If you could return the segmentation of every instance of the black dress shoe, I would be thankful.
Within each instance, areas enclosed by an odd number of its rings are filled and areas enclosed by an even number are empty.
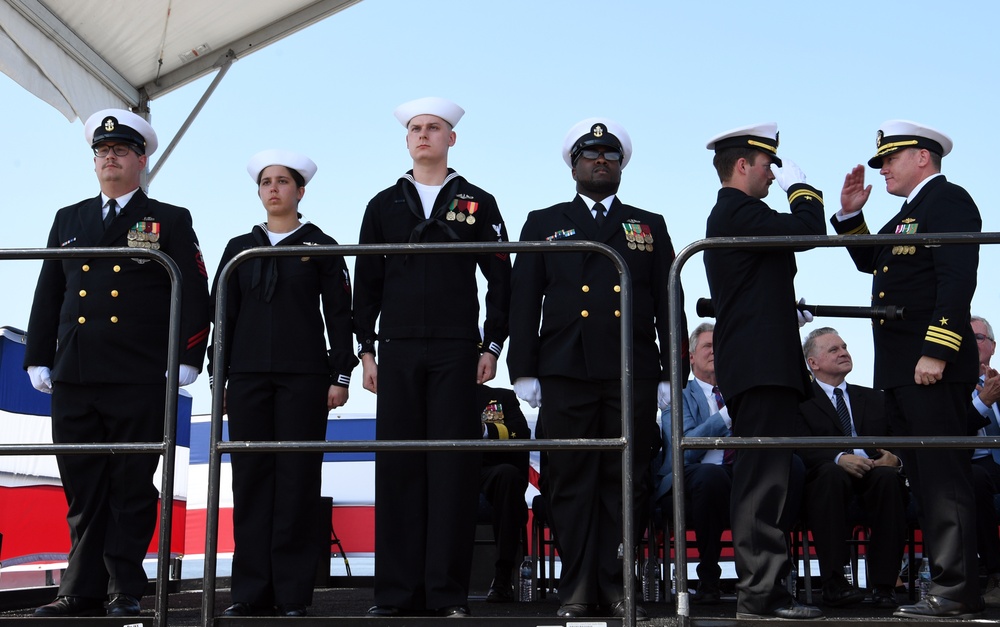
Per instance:
[[[588,605],[576,603],[562,604],[556,613],[556,617],[567,618],[579,618],[591,616],[593,615]]]
[[[61,617],[84,616],[105,616],[106,612],[103,599],[74,596],[58,596],[53,602],[37,608],[34,612],[35,617]]]
[[[456,605],[454,606],[450,606],[438,609],[436,613],[439,617],[454,618],[462,618],[471,617],[471,612],[468,606],[462,605]]]
[[[243,602],[235,602],[223,612],[223,616],[230,617],[263,616],[269,616],[274,614],[273,607],[254,604]]]
[[[828,606],[835,607],[845,607],[857,604],[863,601],[867,596],[865,591],[849,584],[845,581],[838,581],[823,586],[823,603]]]
[[[717,582],[712,582],[704,581],[699,584],[697,592],[691,595],[691,599],[692,603],[702,605],[712,605],[720,603],[721,599],[721,592]]]
[[[306,606],[299,604],[286,604],[278,606],[278,615],[288,617],[302,617],[307,616]]]
[[[367,615],[375,617],[393,617],[401,615],[401,609],[393,606],[375,605],[368,609]]]
[[[875,586],[872,596],[872,602],[874,607],[884,609],[895,609],[898,605],[896,598],[896,594],[893,586]]]
[[[916,619],[945,618],[968,619],[973,618],[983,612],[985,608],[981,598],[979,603],[975,607],[934,595],[930,595],[915,604],[899,606],[892,615],[896,617]]]
[[[609,610],[611,616],[624,619],[626,618],[626,608],[624,598],[611,604]],[[648,620],[648,615],[642,606],[636,604],[635,608],[636,612],[636,621],[644,621]]]
[[[786,605],[762,614],[745,612],[738,611],[736,615],[737,619],[755,620],[770,620],[774,619],[789,620],[805,620],[818,618],[822,616],[822,611],[818,608],[813,606],[801,604],[793,599]]]
[[[119,593],[111,595],[107,610],[107,616],[138,616],[140,613],[140,606],[139,599],[130,595]]]
[[[488,593],[485,600],[490,603],[506,603],[514,601],[513,587],[509,584],[506,586],[500,586],[495,583],[489,589]]]

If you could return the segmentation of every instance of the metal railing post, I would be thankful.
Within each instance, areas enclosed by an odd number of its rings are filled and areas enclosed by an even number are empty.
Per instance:
[[[157,625],[163,627],[167,626],[170,544],[176,453],[175,455],[178,382],[178,372],[180,356],[180,319],[182,276],[177,265],[169,256],[157,250],[134,248],[81,247],[77,248],[48,248],[0,249],[0,259],[50,259],[106,257],[111,258],[149,258],[162,265],[168,274],[171,285],[168,328],[166,393],[164,416],[164,439],[159,443],[96,443],[90,444],[12,445],[0,444],[0,455],[86,454],[90,453],[119,454],[159,453],[163,460],[161,483],[155,616]]]

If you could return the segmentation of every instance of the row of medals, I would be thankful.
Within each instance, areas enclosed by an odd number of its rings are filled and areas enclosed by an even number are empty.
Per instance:
[[[625,225],[623,227],[627,241],[628,249],[653,252],[653,239],[651,233],[634,232]]]
[[[127,233],[128,245],[131,247],[138,247],[157,250],[161,247],[158,243],[159,233],[148,233],[143,231],[131,230]]]
[[[475,224],[476,220],[475,216],[471,214],[467,215],[464,213],[452,211],[448,211],[446,215],[446,220],[452,221],[465,222],[470,225]]]

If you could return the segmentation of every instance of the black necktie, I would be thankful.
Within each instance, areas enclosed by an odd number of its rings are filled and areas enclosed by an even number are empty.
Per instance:
[[[104,229],[107,230],[116,217],[117,214],[116,209],[117,205],[115,199],[110,199],[108,203],[108,212],[103,221]]]
[[[843,391],[839,388],[835,388],[834,391],[836,409],[840,420],[842,431],[845,436],[852,436],[852,423],[850,415],[843,396]]]
[[[595,220],[599,228],[602,226],[604,222],[606,209],[602,203],[596,203],[593,208],[595,212]]]

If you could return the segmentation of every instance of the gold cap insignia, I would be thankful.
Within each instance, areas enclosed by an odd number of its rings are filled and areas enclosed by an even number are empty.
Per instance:
[[[603,136],[605,129],[602,124],[595,124],[593,128],[592,127],[592,132],[593,136],[599,138]]]
[[[882,130],[878,130],[876,137],[876,146],[878,149],[881,145],[882,141],[884,137],[884,134]]]

